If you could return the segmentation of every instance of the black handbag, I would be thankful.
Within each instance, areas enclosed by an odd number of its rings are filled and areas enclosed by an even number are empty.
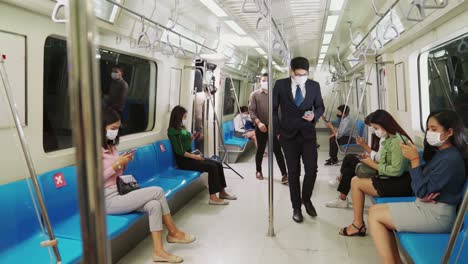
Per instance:
[[[141,188],[135,178],[131,175],[120,175],[122,176],[118,176],[116,182],[117,187],[119,195],[124,195],[130,192]]]

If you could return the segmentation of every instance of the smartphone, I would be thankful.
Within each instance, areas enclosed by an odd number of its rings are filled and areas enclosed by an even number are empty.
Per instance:
[[[136,152],[136,149],[132,149],[127,151],[126,151],[122,154],[125,155],[132,154]]]
[[[310,115],[314,113],[313,112],[309,110],[310,111],[306,111],[304,114],[304,116]]]
[[[406,140],[405,139],[401,134],[397,132],[396,134],[399,136],[405,145],[408,145]]]
[[[202,155],[201,151],[197,149],[193,151],[192,150],[191,154],[200,155]]]

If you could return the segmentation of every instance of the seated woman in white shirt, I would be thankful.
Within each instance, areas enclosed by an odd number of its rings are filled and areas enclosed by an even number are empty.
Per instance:
[[[247,106],[241,106],[240,109],[241,112],[236,115],[233,121],[234,123],[235,136],[238,137],[243,137],[249,139],[253,141],[255,145],[255,147],[257,147],[257,143],[255,134],[255,130],[246,130],[245,127],[245,123],[248,121],[252,122],[251,121],[251,120]]]

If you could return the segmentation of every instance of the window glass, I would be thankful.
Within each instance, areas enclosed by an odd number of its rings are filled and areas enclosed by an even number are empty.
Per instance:
[[[124,97],[121,111],[117,110],[123,117],[123,125],[121,129],[121,136],[151,130],[155,124],[154,116],[156,88],[156,78],[157,68],[155,62],[99,48],[98,55],[100,59],[99,63],[102,99],[103,106],[109,105],[111,90],[117,87],[124,87],[123,82],[127,83],[128,89],[126,98]],[[43,107],[43,142],[44,150],[48,152],[72,147],[72,129],[70,119],[70,101],[68,88],[67,53],[65,40],[48,37],[45,44],[44,53]],[[116,85],[111,76],[112,68],[117,64],[123,69],[123,81]]]
[[[234,110],[237,108],[237,105],[234,92],[232,89],[231,83],[231,79],[226,77],[225,82],[225,87],[224,101],[224,105],[223,114],[226,115],[235,114],[233,113],[238,112]],[[240,88],[240,80],[232,79],[234,88],[235,88],[235,92],[237,93],[237,96],[239,96]]]
[[[463,119],[465,127],[468,127],[468,35],[463,36],[463,37],[430,51],[427,61],[429,84],[430,112],[445,109],[455,110]]]

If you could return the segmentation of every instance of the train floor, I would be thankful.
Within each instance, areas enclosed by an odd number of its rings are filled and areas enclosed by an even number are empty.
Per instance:
[[[197,241],[188,245],[164,244],[168,251],[185,259],[184,263],[197,264],[228,264],[259,263],[264,264],[305,263],[337,263],[344,264],[379,263],[379,259],[369,233],[366,237],[343,237],[338,234],[339,228],[350,224],[353,218],[352,209],[337,209],[325,207],[325,203],[337,197],[336,189],[329,186],[328,181],[339,174],[339,166],[328,167],[323,165],[328,156],[328,136],[326,132],[319,132],[319,167],[317,180],[312,199],[318,214],[315,219],[308,216],[303,207],[304,222],[300,224],[293,222],[291,205],[289,195],[289,188],[280,182],[280,173],[275,162],[274,197],[274,225],[276,237],[267,237],[268,223],[268,180],[259,181],[255,177],[254,153],[245,153],[237,163],[230,165],[245,177],[244,181],[231,171],[225,170],[229,189],[238,196],[238,201],[233,201],[227,206],[216,206],[208,205],[208,192],[200,193],[174,216],[176,222],[181,229],[197,236]],[[149,236],[117,263],[121,264],[134,263],[152,263],[152,246],[151,237]],[[265,175],[267,171],[267,159],[264,158],[263,164]],[[366,200],[366,208],[370,203]]]

